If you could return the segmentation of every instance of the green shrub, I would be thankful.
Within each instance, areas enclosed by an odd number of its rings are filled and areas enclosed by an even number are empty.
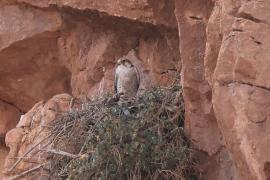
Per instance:
[[[142,179],[196,179],[196,173],[189,144],[183,132],[184,114],[184,107],[182,95],[182,90],[180,86],[174,86],[170,88],[164,88],[158,87],[151,89],[140,95],[134,100],[125,104],[129,114],[124,113],[123,106],[119,106],[109,95],[99,100],[85,103],[83,110],[75,110],[64,116],[55,123],[52,130],[54,137],[54,144],[52,148],[75,155],[71,156],[58,154],[54,154],[51,159],[53,163],[51,171],[56,179],[96,179],[100,180],[113,179],[131,179],[135,180]]]

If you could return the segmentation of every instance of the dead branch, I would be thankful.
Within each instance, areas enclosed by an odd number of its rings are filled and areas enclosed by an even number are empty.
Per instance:
[[[48,153],[57,154],[57,155],[61,155],[69,157],[73,159],[79,157],[79,155],[75,155],[64,151],[53,149],[45,149],[47,150],[42,150]]]
[[[13,171],[14,167],[15,169],[17,165],[31,152],[39,145],[51,136],[53,135],[49,135],[36,144],[30,149],[21,156],[14,164],[11,168],[6,171],[9,172]]]
[[[28,174],[33,172],[41,168],[48,163],[44,163],[44,164],[39,165],[33,168],[23,172],[15,176],[9,178],[8,180],[16,180],[27,175]]]

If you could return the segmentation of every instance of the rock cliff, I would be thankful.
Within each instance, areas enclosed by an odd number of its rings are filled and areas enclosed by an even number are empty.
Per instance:
[[[7,131],[6,144],[11,148],[6,161],[6,170],[11,169],[15,157],[27,152],[35,144],[26,142],[37,142],[36,136],[30,136],[43,126],[45,121],[53,121],[57,116],[44,109],[47,103],[55,100],[57,94],[67,93],[82,100],[95,98],[108,92],[112,92],[114,64],[120,57],[128,56],[139,69],[142,79],[140,91],[155,85],[169,85],[173,82],[175,75],[181,71],[181,78],[184,94],[186,114],[185,129],[198,153],[198,157],[202,171],[201,179],[266,180],[270,178],[270,156],[268,149],[270,145],[269,127],[270,93],[270,78],[268,70],[270,69],[270,43],[268,35],[270,31],[270,3],[266,1],[247,0],[132,0],[60,0],[1,0],[0,5],[0,123],[0,133],[3,138]],[[28,165],[21,164],[13,168],[19,172],[29,169]],[[20,121],[16,128],[10,131],[17,123],[23,113],[27,113]],[[69,111],[67,107],[63,110],[56,109],[54,113]],[[56,104],[66,103],[61,97]],[[36,122],[36,128],[30,128],[32,122]],[[21,126],[26,120],[29,121],[27,126]],[[66,98],[73,99],[67,95],[61,95]],[[37,122],[33,119],[42,119]]]

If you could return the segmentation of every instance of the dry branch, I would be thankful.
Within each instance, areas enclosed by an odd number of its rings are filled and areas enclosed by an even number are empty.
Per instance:
[[[64,151],[53,149],[45,149],[47,150],[42,150],[48,153],[52,153],[55,154],[69,157],[75,159],[73,158],[78,158],[79,156],[80,155],[75,155]]]
[[[20,157],[18,159],[13,165],[10,169],[7,170],[7,172],[12,172],[21,161],[30,153],[34,150],[35,150],[36,147],[40,145],[40,144],[46,140],[51,136],[52,136],[51,134],[47,136],[46,137],[36,144],[31,148],[27,151]]]
[[[38,170],[47,164],[48,163],[44,163],[44,164],[39,165],[35,167],[21,173],[15,176],[8,178],[8,180],[16,180],[21,178],[29,174],[30,173],[34,172],[34,171]]]
[[[102,98],[98,100],[85,103],[82,110],[75,110],[60,119],[51,130],[54,134],[53,141],[53,148],[45,151],[52,154],[51,159],[52,164],[51,169],[54,179],[60,179],[64,177],[79,179],[128,179],[148,179],[155,176],[174,180],[179,179],[190,179],[189,176],[196,174],[192,160],[191,152],[183,132],[179,124],[183,124],[184,110],[182,91],[180,86],[175,86],[175,81],[172,86],[168,88],[159,87],[146,91],[135,100],[126,103],[130,112],[130,116],[125,115],[121,106],[111,100],[111,96]],[[62,151],[66,149],[70,152]]]

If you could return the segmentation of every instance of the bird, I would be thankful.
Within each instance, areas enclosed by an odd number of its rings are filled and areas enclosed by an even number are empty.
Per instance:
[[[122,97],[130,99],[135,97],[139,88],[140,82],[140,75],[138,70],[129,59],[125,58],[123,58],[118,60],[116,66],[115,71],[115,75],[114,86],[116,94],[121,98]]]

